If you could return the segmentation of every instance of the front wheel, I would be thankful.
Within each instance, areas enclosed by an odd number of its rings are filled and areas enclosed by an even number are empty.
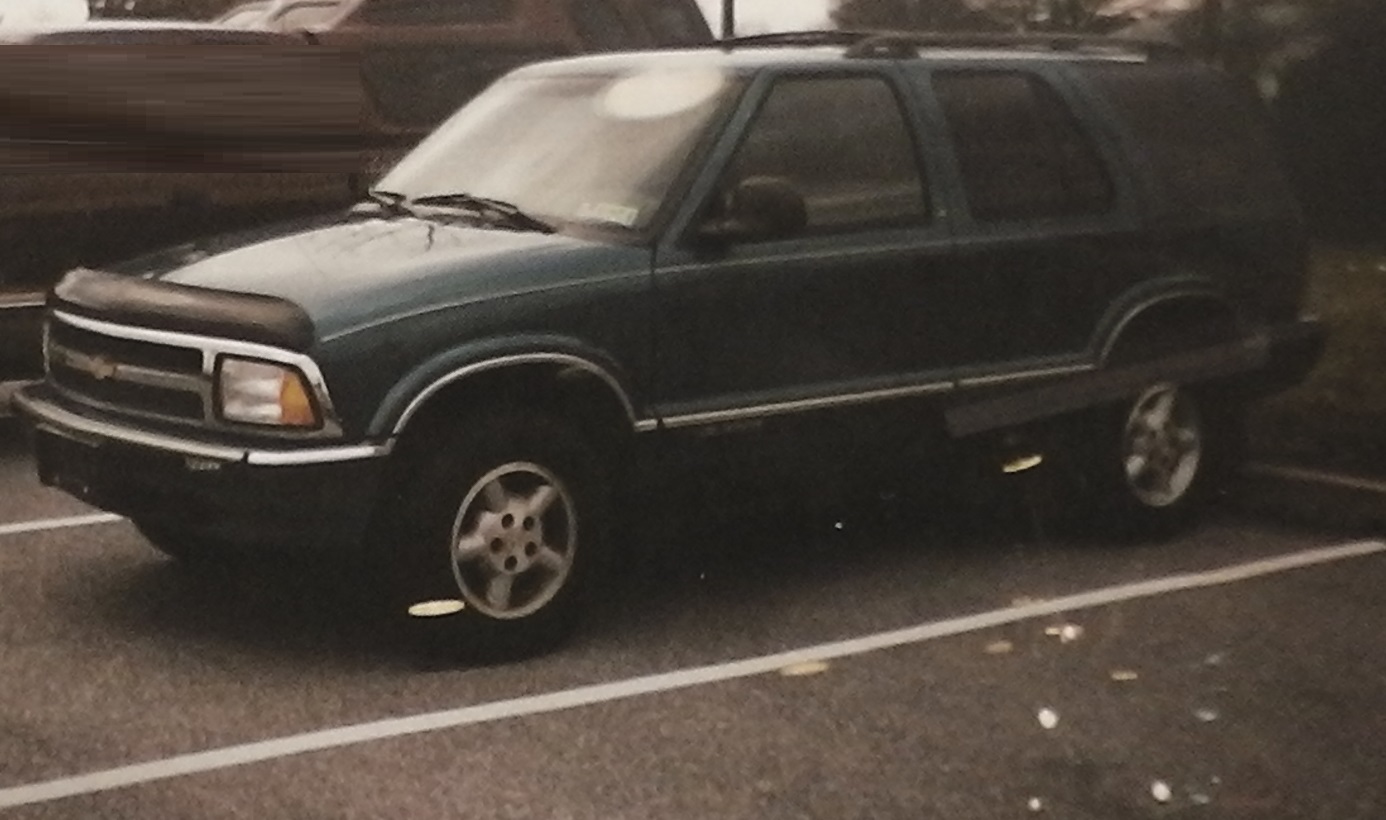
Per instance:
[[[513,461],[499,465],[476,480],[458,506],[449,538],[452,576],[465,603],[486,618],[498,621],[516,621],[538,613],[558,597],[572,574],[576,560],[580,520],[572,493],[555,471],[530,461]]]
[[[553,418],[518,409],[496,410],[450,429],[437,427],[423,435],[437,437],[413,456],[413,477],[405,483],[384,538],[396,576],[396,603],[414,631],[426,638],[430,649],[486,660],[526,655],[552,647],[566,638],[575,626],[602,553],[606,490],[596,457],[577,433]]]

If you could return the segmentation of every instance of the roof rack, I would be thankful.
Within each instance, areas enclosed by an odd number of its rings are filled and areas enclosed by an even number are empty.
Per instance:
[[[884,33],[880,31],[848,30],[804,30],[739,36],[717,40],[716,44],[724,48],[768,46],[810,47],[815,46],[852,46],[867,38]]]
[[[874,33],[849,45],[847,56],[887,58],[916,56],[919,48],[963,48],[1044,50],[1066,53],[1109,54],[1138,54],[1150,57],[1183,55],[1183,49],[1172,43],[1099,35],[1068,33],[967,33],[887,31]]]
[[[1056,33],[956,32],[871,30],[810,30],[744,36],[719,40],[718,45],[727,48],[750,46],[841,46],[847,49],[846,56],[854,58],[901,59],[917,56],[920,48],[1023,49],[1094,55],[1138,55],[1150,58],[1179,56],[1187,54],[1179,45],[1167,42],[1101,35]]]

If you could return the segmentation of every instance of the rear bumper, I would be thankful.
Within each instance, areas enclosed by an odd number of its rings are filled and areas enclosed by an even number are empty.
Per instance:
[[[1305,317],[1294,322],[1273,326],[1268,332],[1268,345],[1266,366],[1252,378],[1255,388],[1268,392],[1275,392],[1293,387],[1303,381],[1318,363],[1323,353],[1327,338],[1327,329],[1317,317]]]
[[[313,550],[360,543],[380,492],[387,448],[370,446],[272,450],[238,448],[187,440],[90,419],[62,406],[41,384],[21,389],[14,399],[15,410],[32,426],[37,469],[41,481],[107,511],[195,534],[204,533],[229,542]]]

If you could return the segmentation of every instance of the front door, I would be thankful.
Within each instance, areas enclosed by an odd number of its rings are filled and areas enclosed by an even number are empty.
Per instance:
[[[949,274],[951,243],[946,225],[931,203],[913,120],[902,105],[897,77],[885,71],[859,71],[849,74],[779,76],[756,83],[746,105],[751,112],[732,149],[724,148],[714,187],[700,218],[715,218],[718,205],[747,179],[769,180],[802,196],[806,220],[793,234],[722,243],[683,238],[661,249],[656,271],[658,370],[655,400],[666,429],[689,428],[802,416],[816,411],[873,405],[945,389],[949,373],[970,355],[956,303],[968,286]]]

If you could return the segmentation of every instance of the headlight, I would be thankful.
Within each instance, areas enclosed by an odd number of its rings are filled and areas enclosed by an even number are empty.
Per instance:
[[[262,361],[223,356],[219,362],[217,382],[218,413],[226,421],[254,424],[306,428],[321,427],[320,415],[303,375],[294,368]]]

